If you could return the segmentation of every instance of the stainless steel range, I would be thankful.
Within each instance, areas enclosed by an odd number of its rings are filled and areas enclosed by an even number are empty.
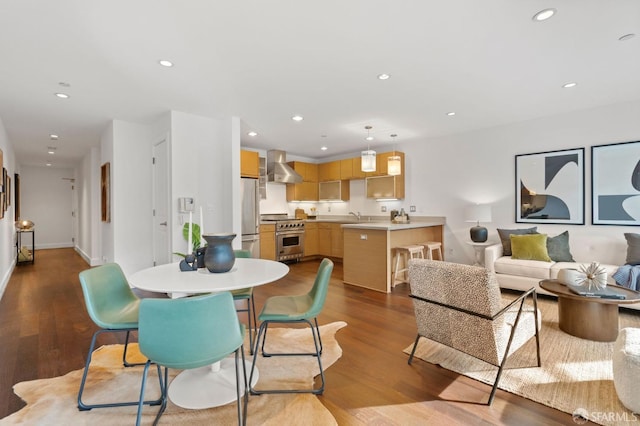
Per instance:
[[[261,222],[275,222],[276,258],[279,261],[297,261],[304,256],[304,228],[305,224],[303,220],[289,218],[287,213],[279,214],[261,215]]]

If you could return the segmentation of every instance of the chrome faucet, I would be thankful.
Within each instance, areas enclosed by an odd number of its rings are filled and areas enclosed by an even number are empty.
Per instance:
[[[354,215],[357,219],[359,222],[361,218],[360,212],[355,213],[353,212],[349,212],[350,215]]]

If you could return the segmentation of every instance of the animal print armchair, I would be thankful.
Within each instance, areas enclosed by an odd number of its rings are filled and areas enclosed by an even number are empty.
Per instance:
[[[491,405],[507,358],[535,335],[536,341],[538,368],[541,364],[538,333],[541,323],[541,316],[537,308],[536,292],[533,287],[511,302],[503,301],[495,274],[482,267],[438,261],[416,259],[409,261],[409,280],[417,324],[418,332],[408,363],[411,364],[420,337],[430,339],[460,351],[498,367],[498,373],[487,404]],[[528,298],[532,299],[532,305],[524,303]]]

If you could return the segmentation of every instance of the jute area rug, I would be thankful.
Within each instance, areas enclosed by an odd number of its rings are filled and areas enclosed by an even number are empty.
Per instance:
[[[102,408],[81,412],[77,410],[77,394],[83,370],[76,370],[61,377],[17,383],[13,391],[27,403],[26,407],[0,421],[0,425],[130,425],[135,424],[137,407]],[[121,361],[123,345],[108,345],[97,349],[94,354],[83,398],[84,403],[92,403],[117,400],[126,401],[138,400],[140,390],[142,367],[123,368]],[[249,397],[247,425],[337,425],[335,419],[314,394],[275,394]],[[312,387],[314,378],[318,373],[317,360],[313,357],[275,357],[265,358],[261,356],[257,360],[260,376],[256,389],[265,386],[281,387],[287,385]],[[236,403],[204,410],[191,410],[180,408],[169,401],[167,408],[160,420],[160,424],[173,425],[179,424],[198,425],[226,425],[237,424]],[[269,327],[266,350],[270,348],[285,351],[307,351],[314,345],[309,328],[301,329]],[[325,370],[341,357],[342,351],[335,338],[336,331],[346,326],[346,322],[336,322],[319,327],[323,344],[322,365]],[[157,375],[150,370],[147,391],[148,399],[157,398],[159,394]],[[143,410],[143,424],[151,424],[159,410],[157,406],[145,406]],[[140,361],[146,360],[139,354],[137,345],[130,345],[131,355],[136,354]],[[170,380],[180,371],[169,369]],[[249,346],[247,337],[244,345],[248,355]],[[247,364],[252,360],[251,356],[247,356]]]
[[[542,314],[542,328],[540,332],[540,342],[542,367],[528,367],[536,365],[535,338],[530,341],[513,355],[508,361],[499,383],[499,388],[573,415],[579,414],[593,422],[605,425],[627,424],[631,421],[640,421],[640,416],[635,415],[621,404],[614,389],[612,366],[613,343],[591,341],[571,336],[560,330],[558,324],[557,301],[545,298],[538,298],[538,306]],[[435,364],[488,384],[493,384],[497,373],[497,368],[453,349],[421,337],[415,356],[425,361]],[[620,317],[620,328],[629,327],[640,327],[640,313],[627,313],[621,310]],[[410,355],[413,343],[403,351]],[[487,388],[487,399],[491,389]]]

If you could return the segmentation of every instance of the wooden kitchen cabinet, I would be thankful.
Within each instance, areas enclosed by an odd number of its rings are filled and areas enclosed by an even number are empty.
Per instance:
[[[313,163],[309,163],[297,161],[294,161],[287,164],[302,176],[304,182],[318,182],[318,165]]]
[[[241,150],[241,177],[259,178],[259,170],[260,166],[259,153],[254,151]]]
[[[343,232],[341,224],[337,223],[333,223],[331,226],[331,256],[338,258],[343,258],[344,250],[344,243]]]
[[[343,180],[350,180],[354,178],[353,171],[353,159],[351,158],[346,158],[348,159],[344,159],[340,160],[340,179]]]
[[[318,224],[314,223],[306,222],[305,225],[304,256],[313,256],[319,254],[319,237]]]
[[[352,179],[364,179],[367,175],[367,173],[362,171],[361,168],[361,157],[359,156],[351,159],[352,161]]]
[[[275,228],[275,224],[261,224],[259,228],[260,230],[260,259],[276,260],[276,247]]]
[[[404,175],[400,175],[396,176],[388,176],[366,177],[366,190],[367,198],[380,199],[403,199],[405,195],[404,182]]]
[[[286,191],[286,196],[287,202],[298,201],[318,201],[318,182],[303,182],[298,184],[287,184]]]
[[[336,258],[342,258],[344,253],[343,243],[344,245],[343,231],[340,223],[326,223],[320,222],[318,225],[318,254]]]
[[[332,249],[331,240],[331,223],[318,223],[318,253],[323,256],[331,256],[331,247]]]
[[[340,160],[330,162],[326,163],[322,163],[318,165],[318,182],[341,180],[341,164]]]

